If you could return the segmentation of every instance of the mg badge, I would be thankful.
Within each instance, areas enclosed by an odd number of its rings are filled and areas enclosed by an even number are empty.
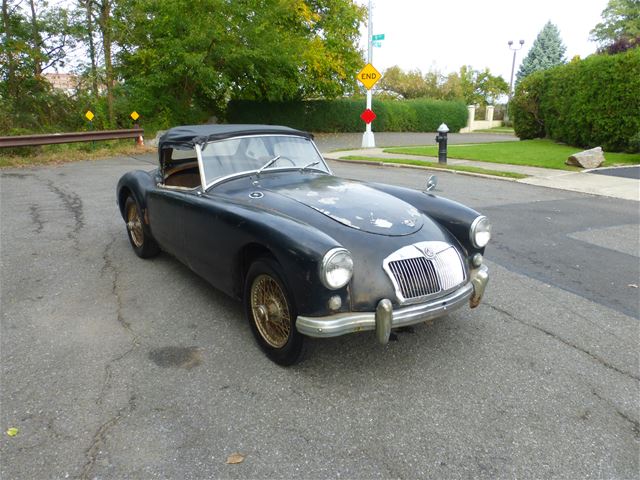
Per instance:
[[[425,248],[424,251],[426,258],[431,260],[432,259],[436,257],[435,252],[428,248]]]

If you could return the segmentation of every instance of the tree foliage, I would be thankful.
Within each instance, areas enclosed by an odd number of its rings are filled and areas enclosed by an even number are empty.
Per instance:
[[[2,34],[0,38],[0,118],[0,129],[7,133],[17,126],[30,130],[42,129],[41,124],[64,122],[65,107],[70,103],[64,96],[51,91],[50,86],[41,73],[48,68],[65,66],[67,48],[72,47],[71,26],[67,11],[59,7],[50,7],[43,3],[2,0]]]
[[[446,100],[463,100],[468,104],[479,104],[483,105],[494,104],[500,96],[508,93],[508,85],[502,77],[492,75],[488,69],[480,70],[475,70],[470,66],[463,66],[459,71],[446,76],[436,71],[431,71],[424,74],[419,70],[414,70],[407,72],[402,71],[397,65],[386,70],[377,88],[383,92],[407,99],[420,98],[428,98]]]
[[[212,114],[222,114],[229,99],[289,100],[307,98],[331,98],[356,91],[355,75],[362,65],[362,56],[357,46],[365,10],[352,0],[144,0],[133,2],[122,0],[77,0],[73,5],[69,2],[57,2],[57,7],[47,7],[45,0],[2,0],[2,35],[0,39],[0,94],[3,113],[16,120],[3,122],[16,127],[35,128],[38,122],[27,125],[14,116],[20,99],[43,100],[35,93],[50,94],[50,88],[40,73],[47,68],[62,66],[71,41],[77,41],[87,54],[75,69],[86,77],[76,98],[78,113],[89,107],[96,113],[97,128],[129,125],[128,115],[134,108],[159,127],[182,122],[202,121]]]
[[[639,151],[640,125],[640,49],[636,48],[617,55],[595,55],[544,71],[537,72],[525,78],[518,86],[512,102],[515,132],[521,138],[547,137],[573,145],[584,147],[600,146],[609,151]]]
[[[619,53],[628,49],[640,45],[640,0],[609,0],[607,6],[602,13],[602,22],[598,23],[591,32],[591,40],[598,42],[602,50],[611,53]]]
[[[516,76],[517,79],[516,84],[532,73],[541,70],[545,70],[565,63],[566,61],[564,56],[566,49],[561,39],[559,29],[549,21],[545,25],[536,38],[531,48],[522,62]]]
[[[349,0],[247,0],[239,2],[227,0],[143,0],[122,5],[118,15],[122,20],[121,50],[118,55],[119,71],[130,94],[142,102],[145,110],[158,114],[167,109],[180,121],[211,112],[220,114],[230,99],[245,99],[277,101],[319,97],[333,97],[355,90],[355,74],[361,64],[361,56],[355,45],[364,11]]]

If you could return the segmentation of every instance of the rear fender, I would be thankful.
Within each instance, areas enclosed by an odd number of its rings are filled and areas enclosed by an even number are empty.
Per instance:
[[[140,170],[136,170],[127,173],[121,177],[118,183],[116,191],[118,207],[123,218],[125,217],[124,205],[128,196],[132,194],[141,209],[146,224],[148,218],[146,214],[147,204],[146,200],[149,191],[156,188],[157,178],[156,180],[157,169],[150,172]]]

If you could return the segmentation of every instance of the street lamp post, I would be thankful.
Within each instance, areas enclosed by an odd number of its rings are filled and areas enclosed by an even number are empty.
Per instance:
[[[522,48],[524,44],[524,40],[520,39],[519,42],[520,47],[513,47],[514,42],[511,40],[508,41],[509,48],[513,51],[513,56],[511,73],[509,91],[509,102],[513,94],[513,82],[515,63],[516,56],[516,52]]]
[[[513,82],[514,72],[515,66],[516,52],[522,48],[524,44],[524,40],[520,39],[519,42],[520,47],[513,47],[514,42],[511,40],[508,41],[509,48],[513,51],[512,67],[509,88],[508,101],[507,108],[505,114],[505,120],[509,121],[509,109],[511,101],[513,94]]]

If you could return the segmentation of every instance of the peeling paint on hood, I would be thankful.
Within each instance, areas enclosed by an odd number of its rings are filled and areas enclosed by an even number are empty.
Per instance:
[[[375,189],[365,184],[328,175],[319,177],[307,182],[302,182],[293,186],[273,187],[269,190],[295,200],[307,206],[348,227],[371,233],[396,236],[412,234],[422,228],[423,218],[421,213],[411,205],[393,196]]]

